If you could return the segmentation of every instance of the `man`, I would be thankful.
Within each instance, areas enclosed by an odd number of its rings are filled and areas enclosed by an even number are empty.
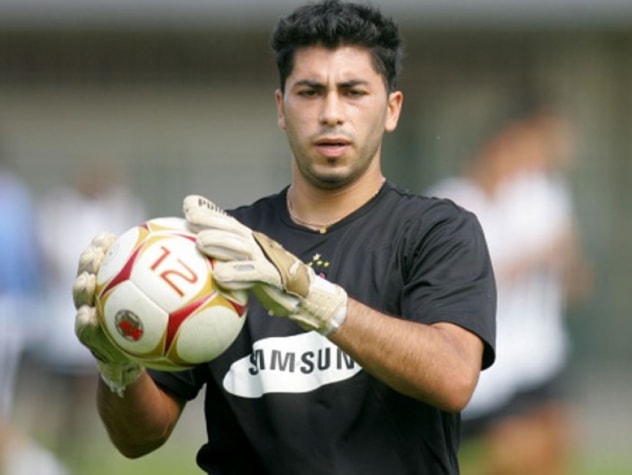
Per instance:
[[[251,288],[256,298],[251,299],[246,325],[236,342],[214,361],[183,373],[147,372],[105,343],[93,313],[93,275],[113,236],[101,237],[82,255],[75,290],[78,336],[97,356],[103,380],[98,392],[98,409],[115,445],[127,456],[138,457],[155,449],[167,440],[184,406],[206,385],[205,414],[209,441],[198,452],[197,464],[209,473],[333,474],[376,473],[458,474],[459,411],[468,403],[481,369],[493,363],[495,293],[493,275],[483,235],[474,216],[446,201],[417,197],[385,182],[380,168],[382,134],[395,130],[402,105],[402,93],[395,88],[402,53],[396,25],[373,7],[327,0],[299,8],[280,21],[273,36],[281,84],[276,93],[279,126],[286,132],[293,158],[291,185],[280,192],[226,214],[202,197],[186,197],[183,209],[191,227],[199,231],[198,244],[202,251],[223,261],[213,270],[217,283],[227,288]]]

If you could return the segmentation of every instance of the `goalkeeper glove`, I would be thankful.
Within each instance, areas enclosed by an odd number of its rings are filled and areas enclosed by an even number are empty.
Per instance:
[[[232,290],[252,288],[254,294],[271,315],[285,316],[295,321],[304,329],[315,330],[324,335],[328,335],[338,329],[345,319],[347,310],[347,295],[344,289],[316,275],[312,268],[284,249],[281,245],[264,234],[252,230],[228,215],[216,205],[204,197],[191,195],[184,199],[183,210],[188,224],[198,232],[197,245],[203,253],[218,260],[213,271],[214,278],[220,286]]]
[[[100,324],[95,303],[96,274],[107,250],[117,237],[113,234],[103,233],[93,239],[90,245],[80,255],[77,275],[73,287],[73,299],[77,311],[75,321],[75,332],[80,342],[89,349],[97,361],[97,365],[102,379],[112,391],[122,397],[125,388],[139,378],[142,372],[142,368],[126,356],[111,343]]]

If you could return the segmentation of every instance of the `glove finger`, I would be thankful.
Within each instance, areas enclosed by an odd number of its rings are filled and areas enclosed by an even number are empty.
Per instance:
[[[215,229],[209,229],[198,232],[197,243],[198,249],[205,254],[219,260],[249,260],[253,259],[253,250],[257,251],[256,245],[252,240],[235,234],[234,233]]]
[[[90,343],[95,340],[95,333],[101,331],[100,325],[97,317],[95,308],[87,305],[78,307],[75,319],[75,333],[79,340],[86,346],[91,347]]]
[[[250,229],[246,227],[230,216],[215,213],[211,214],[205,209],[200,208],[190,210],[185,217],[190,228],[194,231],[200,231],[209,229],[224,230],[243,237],[247,237],[251,235]]]
[[[213,213],[225,214],[225,211],[218,205],[206,198],[202,196],[198,195],[188,195],[183,202],[183,211],[186,216],[190,211],[194,209],[198,209],[202,208]]]
[[[231,290],[241,290],[251,288],[255,283],[259,281],[259,275],[252,261],[230,261],[226,262],[217,262],[213,269],[213,278],[220,287]],[[249,277],[244,274],[236,275],[234,268],[236,264],[243,269],[247,268],[250,275]]]
[[[269,284],[277,287],[281,286],[280,276],[276,268],[267,262],[258,261],[236,260],[238,261],[217,262],[213,270],[213,276],[220,286],[231,289],[242,288],[248,288],[257,283]]]
[[[75,308],[78,309],[84,305],[92,306],[94,305],[96,284],[96,275],[93,273],[83,272],[77,276],[74,282],[72,292]]]
[[[194,231],[198,231],[202,229],[211,228],[215,228],[214,222],[217,216],[225,216],[226,214],[223,209],[211,201],[204,197],[197,195],[188,195],[183,202],[183,213],[188,224]]]
[[[105,232],[98,235],[92,240],[90,244],[80,255],[77,274],[84,272],[92,273],[96,273],[108,249],[117,238],[116,234]]]
[[[96,273],[104,257],[104,253],[102,249],[90,245],[80,254],[78,266],[77,274],[80,274],[84,272],[94,274]]]
[[[243,225],[234,218],[226,214],[223,210],[213,203],[205,198],[196,195],[192,195],[185,198],[183,205],[183,211],[187,222],[191,229],[195,231],[200,231],[206,229],[212,229],[225,230],[246,237],[251,235],[250,229]]]
[[[75,321],[75,333],[80,342],[91,351],[91,352],[99,361],[107,362],[108,360],[101,350],[101,341],[104,336],[96,315],[96,308],[84,305],[77,310]]]
[[[288,316],[297,313],[299,304],[299,299],[288,294],[277,288],[267,285],[260,284],[253,287],[253,292],[256,298],[269,313],[274,316]]]
[[[91,244],[96,247],[102,249],[104,253],[107,251],[118,237],[116,234],[110,232],[104,231],[93,238],[92,242]]]
[[[89,349],[98,360],[108,363],[126,363],[130,360],[121,351],[114,347],[103,330],[99,322],[95,308],[87,305],[80,307],[77,311],[75,319],[75,333],[80,342]]]
[[[248,290],[252,288],[254,284],[253,282],[237,281],[233,281],[225,283],[221,282],[217,279],[215,279],[215,282],[220,289],[226,291],[237,291]]]

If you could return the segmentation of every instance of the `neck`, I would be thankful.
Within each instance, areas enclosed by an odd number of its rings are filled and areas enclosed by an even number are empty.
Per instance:
[[[330,227],[356,210],[372,199],[380,190],[385,180],[381,175],[370,183],[366,183],[339,190],[326,190],[303,186],[295,182],[289,188],[287,192],[287,207],[289,215],[295,223],[310,229],[326,233]]]

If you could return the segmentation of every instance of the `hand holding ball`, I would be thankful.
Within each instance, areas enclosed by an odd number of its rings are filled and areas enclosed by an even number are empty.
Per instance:
[[[216,286],[212,276],[213,260],[199,252],[196,247],[196,235],[188,230],[184,218],[156,218],[131,229],[120,236],[109,249],[96,275],[96,304],[103,329],[114,345],[131,358],[146,367],[170,371],[185,369],[214,359],[227,349],[237,337],[245,322],[247,310],[247,293],[243,291],[223,291]]]

